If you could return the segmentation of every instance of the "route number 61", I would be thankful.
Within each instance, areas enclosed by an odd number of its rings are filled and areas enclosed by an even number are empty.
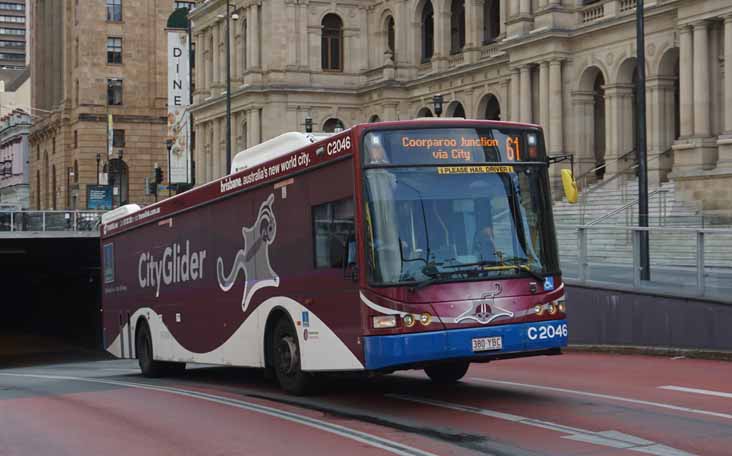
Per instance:
[[[527,335],[530,340],[543,340],[552,339],[558,337],[568,337],[568,330],[567,325],[565,322],[564,324],[550,325],[538,327],[529,327]]]

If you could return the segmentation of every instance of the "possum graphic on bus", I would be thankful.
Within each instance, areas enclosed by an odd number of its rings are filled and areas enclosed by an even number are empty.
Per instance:
[[[244,271],[244,289],[242,299],[242,311],[246,312],[252,297],[259,289],[267,287],[279,287],[279,277],[272,268],[269,257],[269,246],[275,241],[277,225],[273,210],[274,194],[270,194],[260,207],[256,221],[252,227],[242,227],[242,233],[244,240],[244,248],[239,250],[236,254],[232,268],[228,276],[224,271],[224,261],[222,257],[217,258],[217,273],[219,286],[223,292],[228,292],[233,288],[240,271]]]

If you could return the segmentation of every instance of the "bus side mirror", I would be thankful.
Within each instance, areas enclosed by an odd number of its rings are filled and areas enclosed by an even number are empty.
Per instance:
[[[567,169],[561,169],[561,176],[564,193],[567,200],[570,204],[575,204],[578,199],[578,192],[576,182],[574,178],[571,170]]]
[[[354,281],[358,280],[357,252],[355,239],[350,239],[347,243],[346,247],[347,251],[345,256],[346,260],[344,266],[344,278],[350,278]]]

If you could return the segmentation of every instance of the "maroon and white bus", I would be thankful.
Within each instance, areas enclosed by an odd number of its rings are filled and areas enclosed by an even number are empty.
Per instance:
[[[143,375],[157,376],[182,370],[187,362],[268,368],[287,392],[303,393],[319,372],[348,371],[390,372],[405,369],[423,369],[436,382],[451,382],[462,378],[470,363],[523,356],[558,354],[567,341],[564,296],[552,215],[548,164],[541,127],[529,124],[455,119],[427,119],[359,125],[329,137],[290,132],[237,155],[227,176],[141,210],[122,208],[104,218],[101,235],[105,348],[120,358],[138,358]]]

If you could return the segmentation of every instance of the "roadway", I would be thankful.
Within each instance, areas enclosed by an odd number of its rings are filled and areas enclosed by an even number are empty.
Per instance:
[[[256,370],[230,368],[196,368],[177,378],[151,380],[140,377],[133,360],[101,360],[0,369],[0,455],[91,454],[182,455],[186,454],[307,455],[339,454],[366,455],[460,455],[483,454],[510,455],[729,455],[732,441],[732,364],[719,361],[603,354],[571,353],[560,356],[511,360],[472,366],[463,383],[449,387],[434,386],[419,370],[374,378],[341,378],[324,381],[320,395],[302,398],[284,395]]]

